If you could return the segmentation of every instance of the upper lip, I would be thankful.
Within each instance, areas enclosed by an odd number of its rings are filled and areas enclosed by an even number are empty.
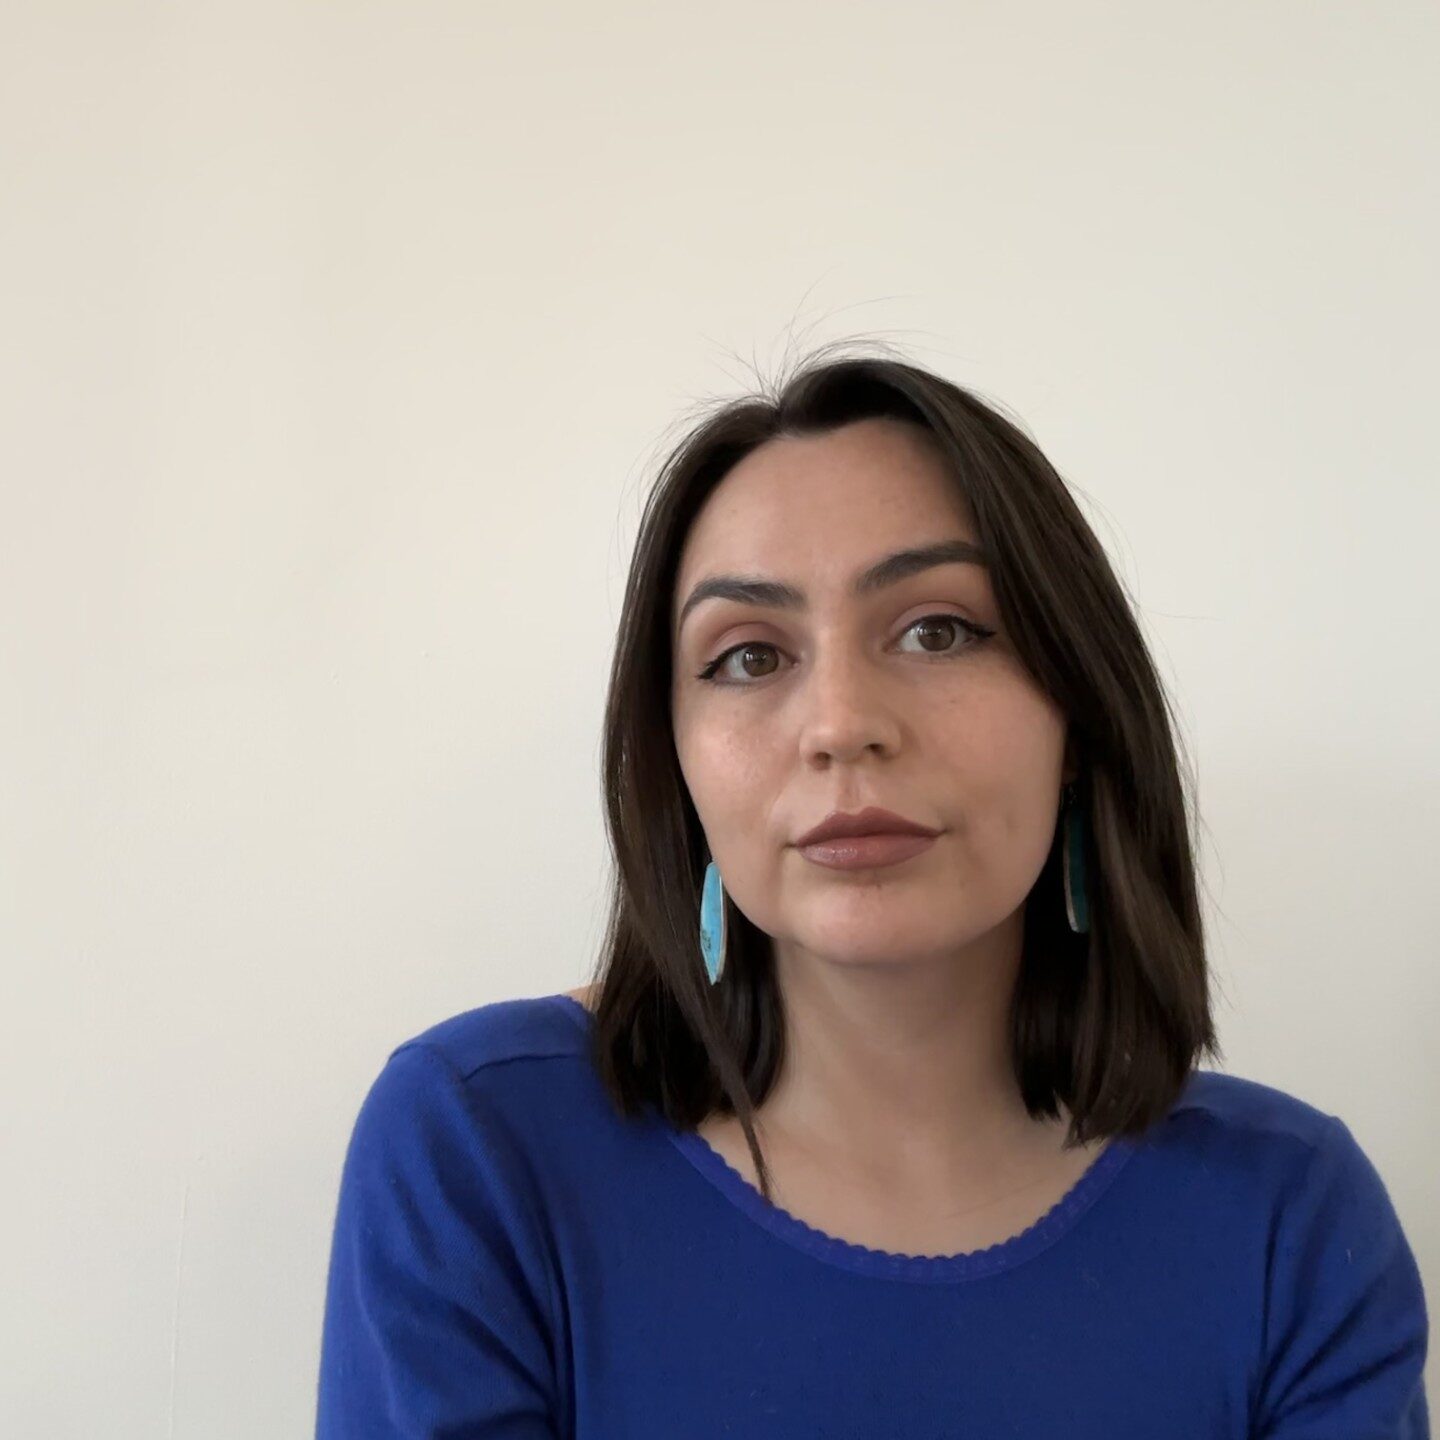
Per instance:
[[[938,830],[925,826],[882,808],[868,807],[856,813],[833,812],[817,825],[800,836],[795,842],[797,846],[805,846],[825,840],[879,834],[908,834],[931,836],[939,834]]]

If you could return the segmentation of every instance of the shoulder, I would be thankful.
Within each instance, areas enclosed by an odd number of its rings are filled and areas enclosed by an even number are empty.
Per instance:
[[[1166,1124],[1164,1144],[1182,1153],[1194,1172],[1261,1206],[1275,1217],[1318,1219],[1345,1204],[1389,1219],[1393,1216],[1387,1192],[1376,1167],[1344,1119],[1278,1087],[1221,1071],[1194,1071]]]
[[[488,1068],[519,1060],[582,1057],[589,1051],[585,1018],[570,992],[494,1001],[442,1019],[397,1044],[390,1056],[418,1046],[435,1054],[463,1081]]]
[[[356,1126],[356,1136],[427,1138],[432,1145],[445,1136],[471,1143],[483,1138],[488,1144],[516,1143],[540,1121],[550,1136],[564,1132],[597,1085],[590,1063],[588,1020],[580,1007],[565,994],[494,1001],[439,1020],[395,1044],[371,1077]]]
[[[1303,1182],[1317,1153],[1333,1145],[1339,1125],[1337,1118],[1298,1096],[1259,1081],[1215,1070],[1194,1070],[1164,1123],[1144,1142],[1145,1148],[1160,1152],[1158,1159],[1218,1214],[1228,1215],[1233,1223],[1275,1214]]]
[[[1326,1140],[1337,1118],[1297,1096],[1279,1088],[1248,1078],[1219,1071],[1194,1070],[1171,1114],[1171,1121],[1196,1133],[1223,1134],[1236,1141],[1288,1148],[1302,1155]]]
[[[408,1195],[419,1207],[443,1203],[477,1188],[512,1195],[516,1208],[536,1208],[552,1166],[562,1166],[585,1151],[607,1120],[604,1092],[590,1059],[590,1025],[583,1010],[568,996],[561,994],[494,1001],[439,1020],[396,1044],[374,1070],[359,1105],[346,1154],[344,1191],[364,1213],[387,1214]]]
[[[598,992],[600,987],[595,984],[563,992],[588,1009],[593,1010],[598,1000]]]

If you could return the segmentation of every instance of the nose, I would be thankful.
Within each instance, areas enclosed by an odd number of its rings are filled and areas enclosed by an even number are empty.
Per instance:
[[[801,760],[812,766],[829,762],[853,763],[872,750],[878,755],[893,754],[899,743],[900,726],[889,705],[882,686],[869,669],[863,658],[836,653],[817,659],[805,683],[804,712],[799,737]]]

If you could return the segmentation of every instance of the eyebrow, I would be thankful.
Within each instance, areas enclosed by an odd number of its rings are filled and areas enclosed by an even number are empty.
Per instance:
[[[858,598],[872,593],[908,577],[944,564],[967,563],[988,567],[988,556],[982,547],[966,540],[954,539],[898,551],[865,568],[852,581],[851,593]],[[804,592],[790,584],[754,576],[728,574],[707,577],[693,588],[681,609],[676,624],[677,635],[692,610],[703,601],[716,598],[727,599],[749,605],[803,610],[807,602]]]

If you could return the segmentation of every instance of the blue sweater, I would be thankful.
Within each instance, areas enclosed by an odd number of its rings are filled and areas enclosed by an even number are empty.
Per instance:
[[[361,1104],[342,1170],[330,1258],[318,1384],[318,1440],[772,1440],[996,1440],[1429,1440],[1423,1368],[1429,1334],[1425,1298],[1414,1257],[1380,1176],[1343,1121],[1259,1082],[1196,1069],[1172,1112],[1142,1140],[1115,1139],[1045,1218],[1006,1242],[956,1257],[895,1256],[825,1235],[771,1204],[701,1138],[668,1126],[654,1110],[627,1122],[615,1114],[588,1057],[591,1016],[568,995],[498,1001],[443,1021],[394,1049]]]

